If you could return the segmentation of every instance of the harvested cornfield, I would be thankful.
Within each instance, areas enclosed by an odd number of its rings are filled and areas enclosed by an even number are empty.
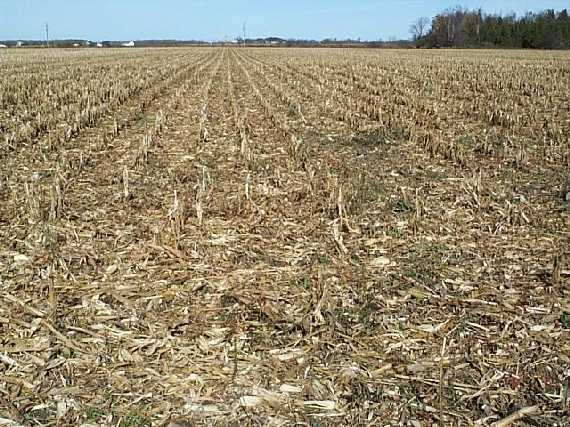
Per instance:
[[[570,56],[567,52],[189,48],[118,50],[11,50],[2,54],[0,96],[0,425],[103,426],[334,426],[569,425],[570,419]]]

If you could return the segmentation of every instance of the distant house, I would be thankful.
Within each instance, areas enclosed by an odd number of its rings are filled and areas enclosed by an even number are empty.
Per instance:
[[[266,43],[272,45],[278,45],[286,43],[286,40],[280,38],[274,37],[269,37],[265,39],[265,41]]]
[[[135,47],[135,42],[133,41],[131,41],[127,43],[124,43],[120,46],[127,47]]]
[[[6,48],[7,48],[7,46],[3,44],[0,44],[0,48],[3,48],[1,49]]]
[[[18,41],[17,40],[16,47],[20,47],[24,46],[24,42],[22,41]]]
[[[97,48],[102,48],[103,46],[104,45],[100,42],[99,41],[96,45]]]
[[[79,43],[75,43],[74,42],[73,47],[80,47],[80,44]]]

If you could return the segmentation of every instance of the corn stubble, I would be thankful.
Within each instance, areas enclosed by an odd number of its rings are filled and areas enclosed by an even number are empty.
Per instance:
[[[74,51],[9,50],[0,68],[10,78],[0,86],[0,422],[9,425],[366,425],[513,425],[517,422],[543,426],[569,424],[570,308],[569,101],[570,57],[565,52],[479,51],[392,51],[313,49],[206,48]]]

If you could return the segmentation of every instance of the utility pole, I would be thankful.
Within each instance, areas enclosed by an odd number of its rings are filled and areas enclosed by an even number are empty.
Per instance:
[[[46,47],[49,48],[49,26],[47,22],[45,25],[46,41]]]

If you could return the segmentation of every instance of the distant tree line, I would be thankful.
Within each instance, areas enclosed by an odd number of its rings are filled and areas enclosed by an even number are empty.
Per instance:
[[[457,8],[448,9],[437,15],[430,21],[426,18],[420,18],[413,22],[409,29],[417,47],[492,47],[515,48],[556,49],[570,49],[570,18],[566,8],[558,12],[550,9],[537,13],[529,13],[519,17],[515,13],[507,15],[487,14],[480,9],[472,11],[458,6]]]

